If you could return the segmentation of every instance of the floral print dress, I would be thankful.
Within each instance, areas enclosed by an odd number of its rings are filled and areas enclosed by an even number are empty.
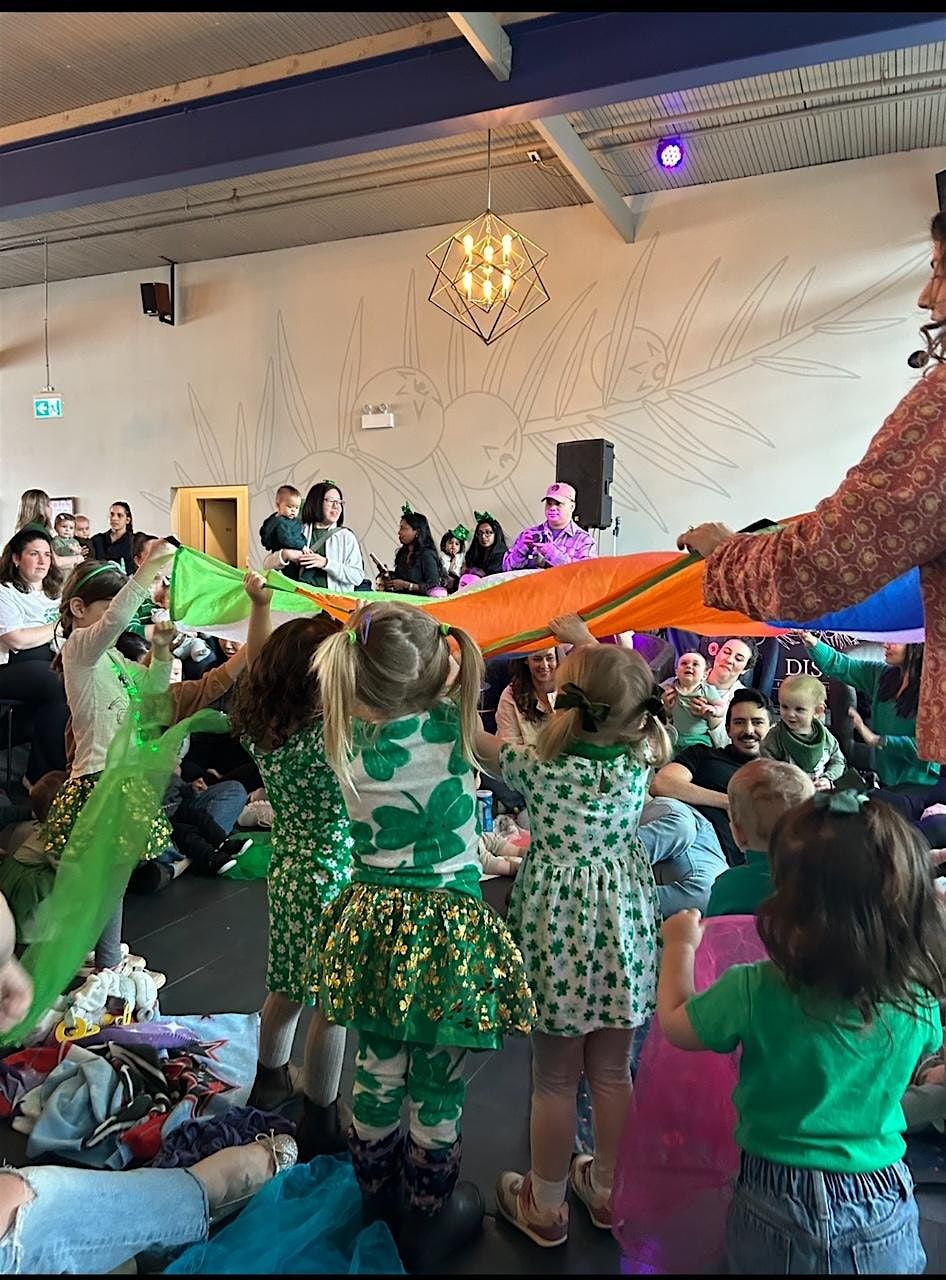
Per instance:
[[[558,759],[541,763],[532,748],[506,744],[500,749],[503,779],[526,796],[531,819],[532,842],[517,876],[510,902],[508,924],[522,951],[538,1010],[536,1029],[557,1036],[578,1036],[606,1027],[630,1028],[641,1025],[655,1010],[660,914],[652,868],[637,837],[640,814],[646,799],[650,768],[625,745],[601,747],[577,741]]]
[[[394,1041],[477,1049],[499,1047],[504,1031],[529,1031],[534,1008],[520,954],[505,925],[481,898],[475,775],[461,752],[459,716],[454,702],[442,700],[427,711],[374,726],[356,722],[352,785],[343,785],[354,844],[353,883],[326,909],[319,937],[319,1003],[330,1020]]]
[[[348,817],[337,779],[325,759],[322,723],[318,721],[294,734],[284,745],[265,753],[246,744],[256,760],[273,808],[272,846],[273,852],[268,882],[269,930],[268,989],[309,1005],[315,1005],[316,960],[313,945],[324,907],[349,883],[352,843]]]

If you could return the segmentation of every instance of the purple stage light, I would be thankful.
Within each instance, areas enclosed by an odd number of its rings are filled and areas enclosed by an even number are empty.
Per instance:
[[[658,145],[657,150],[657,161],[661,168],[670,170],[675,169],[684,161],[684,150],[682,142],[678,139],[662,139]]]

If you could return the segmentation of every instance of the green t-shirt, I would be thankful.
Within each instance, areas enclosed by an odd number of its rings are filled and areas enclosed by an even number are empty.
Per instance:
[[[764,852],[746,851],[746,864],[728,869],[718,876],[713,884],[705,916],[740,915],[755,914],[760,903],[773,892],[774,888],[768,855]]]
[[[769,961],[731,967],[714,985],[689,1000],[686,1006],[695,1034],[708,1050],[728,1053],[742,1045],[739,1080],[732,1097],[737,1114],[736,1141],[744,1151],[787,1165],[847,1173],[865,1173],[879,1170],[902,1158],[906,1149],[902,1135],[906,1125],[900,1102],[920,1058],[942,1046],[943,1035],[938,1008],[932,997],[918,996],[915,1017],[887,1005],[869,1027],[856,1029],[859,1015],[851,1005],[840,1017],[819,1017],[807,1012],[799,995],[789,989],[776,965]]]

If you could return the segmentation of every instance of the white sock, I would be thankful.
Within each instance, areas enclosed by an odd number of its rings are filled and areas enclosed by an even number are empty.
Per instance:
[[[533,1170],[531,1179],[533,1199],[540,1212],[547,1214],[556,1214],[564,1202],[565,1198],[567,1179],[559,1181],[547,1181],[538,1177]]]
[[[320,1011],[316,1010],[313,1016],[305,1046],[303,1089],[305,1094],[315,1106],[326,1107],[331,1105],[338,1096],[346,1042],[346,1027],[327,1023]]]
[[[302,1006],[284,995],[272,992],[267,995],[261,1014],[259,1049],[259,1061],[265,1068],[276,1068],[288,1064]]]

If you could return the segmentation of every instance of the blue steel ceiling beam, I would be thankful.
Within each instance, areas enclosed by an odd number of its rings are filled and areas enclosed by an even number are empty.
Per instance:
[[[516,71],[505,83],[485,74],[464,40],[401,53],[373,64],[357,64],[298,81],[258,87],[254,91],[89,128],[73,135],[44,138],[6,148],[0,155],[0,219],[11,219],[219,180],[512,124],[656,94],[946,39],[946,19],[926,13],[715,12],[561,14],[510,28]]]

